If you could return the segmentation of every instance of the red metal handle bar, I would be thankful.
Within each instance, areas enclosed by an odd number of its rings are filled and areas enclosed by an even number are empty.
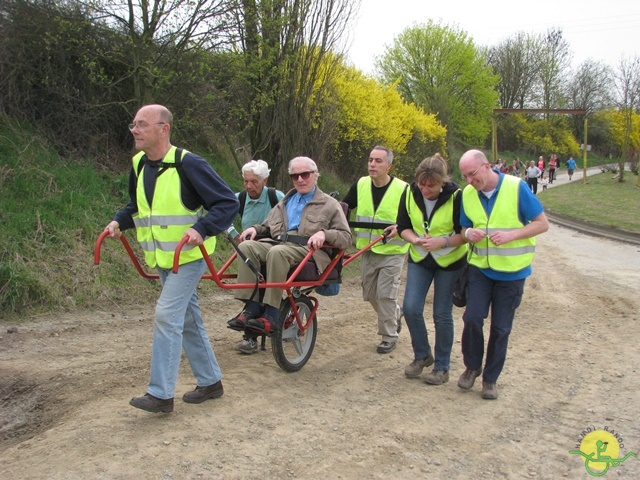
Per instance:
[[[385,239],[386,235],[383,234],[378,237],[372,241],[362,249],[352,254],[345,254],[344,259],[343,266],[346,266],[371,248],[376,244]]]
[[[160,275],[156,274],[150,274],[145,271],[142,267],[140,263],[135,255],[124,234],[121,234],[119,238],[121,242],[126,250],[136,269],[141,276],[148,279],[158,279]],[[102,244],[105,238],[108,236],[109,232],[105,230],[99,236],[96,242],[94,250],[94,264],[97,265],[100,263],[100,257]]]

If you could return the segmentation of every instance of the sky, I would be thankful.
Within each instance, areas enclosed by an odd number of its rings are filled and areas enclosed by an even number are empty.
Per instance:
[[[374,74],[374,62],[404,29],[432,20],[436,23],[455,27],[466,32],[478,46],[493,46],[519,32],[536,34],[545,32],[552,28],[560,27],[573,55],[571,65],[575,68],[587,59],[598,60],[616,69],[621,58],[630,58],[640,54],[640,0],[537,0],[533,1],[511,0],[409,0],[362,0],[358,17],[349,33],[348,60],[357,68],[367,74]]]

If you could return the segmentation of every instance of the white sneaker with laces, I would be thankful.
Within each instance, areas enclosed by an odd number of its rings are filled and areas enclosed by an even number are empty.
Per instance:
[[[247,354],[251,354],[258,353],[258,347],[257,340],[253,339],[244,339],[236,345],[236,349],[242,353]]]

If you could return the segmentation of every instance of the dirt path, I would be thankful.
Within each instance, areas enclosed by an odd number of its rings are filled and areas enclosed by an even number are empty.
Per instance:
[[[591,478],[578,455],[571,455],[585,427],[614,429],[624,438],[621,453],[640,452],[640,347],[640,255],[638,247],[596,239],[554,226],[540,239],[532,276],[526,284],[525,298],[516,318],[506,366],[499,381],[500,397],[496,402],[481,400],[478,387],[463,393],[455,384],[463,368],[460,352],[461,309],[455,309],[456,334],[450,383],[436,388],[404,377],[403,368],[412,359],[408,331],[403,330],[398,348],[388,356],[375,353],[377,338],[373,311],[361,299],[356,277],[344,283],[340,296],[322,299],[317,347],[309,363],[300,372],[288,374],[279,369],[269,351],[246,357],[232,350],[239,335],[225,328],[225,320],[238,308],[229,293],[216,290],[202,299],[208,330],[224,374],[225,396],[196,406],[177,401],[172,415],[151,415],[128,406],[129,397],[143,393],[148,378],[153,300],[132,308],[30,319],[8,334],[6,324],[0,334],[0,470],[6,479],[214,479],[287,478],[319,479],[388,478],[518,479],[525,478]],[[640,478],[640,460],[632,458],[607,473],[607,477]],[[183,361],[177,394],[194,388],[187,363]]]

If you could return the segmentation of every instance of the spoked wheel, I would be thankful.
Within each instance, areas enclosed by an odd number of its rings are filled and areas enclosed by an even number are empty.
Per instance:
[[[295,300],[301,322],[305,329],[301,329],[296,320],[295,314],[287,298],[282,301],[280,311],[280,323],[282,327],[280,334],[271,337],[272,352],[277,363],[284,371],[293,372],[300,370],[306,363],[312,354],[315,344],[317,333],[317,317],[310,318],[313,307],[312,301],[307,296],[303,295]]]

